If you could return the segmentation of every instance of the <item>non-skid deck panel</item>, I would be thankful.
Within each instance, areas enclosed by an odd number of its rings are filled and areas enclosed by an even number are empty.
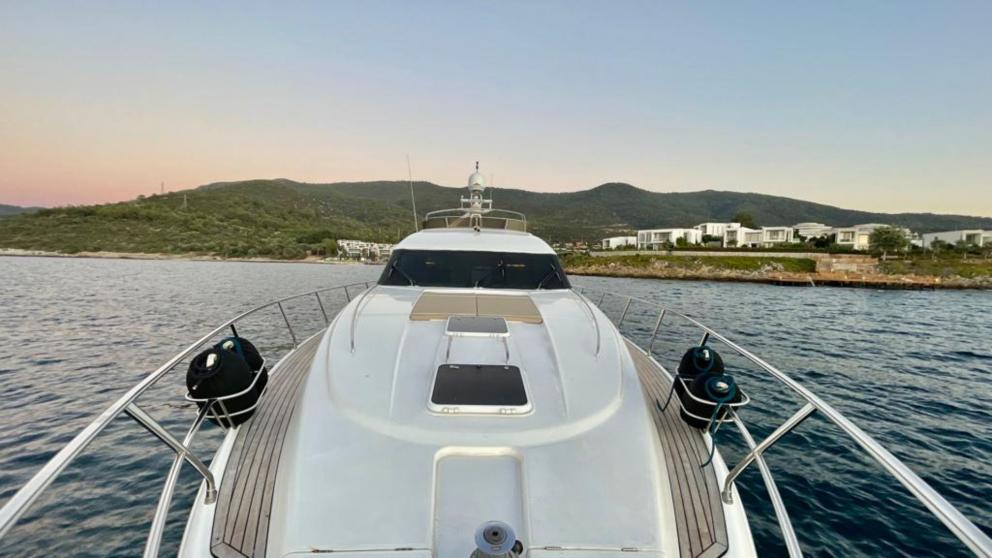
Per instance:
[[[664,450],[673,499],[679,547],[679,557],[684,558],[715,558],[723,555],[728,550],[728,537],[718,481],[712,465],[701,467],[708,457],[707,445],[701,433],[685,424],[679,416],[677,401],[673,399],[663,412],[660,408],[668,396],[671,384],[667,374],[633,344],[628,341],[628,348],[634,362]]]
[[[284,438],[302,386],[322,336],[318,335],[305,342],[281,361],[271,374],[268,387],[253,417],[240,427],[220,484],[212,530],[211,553],[218,558],[265,556],[273,493]]]

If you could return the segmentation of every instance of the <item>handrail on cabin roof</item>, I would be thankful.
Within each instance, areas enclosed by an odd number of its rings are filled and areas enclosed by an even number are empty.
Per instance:
[[[469,208],[450,208],[428,212],[425,216],[423,222],[425,229],[436,228],[473,228],[477,226],[481,228],[513,230],[527,232],[527,219],[523,213],[510,210],[493,208],[474,211]],[[501,226],[491,226],[495,223],[501,224]]]

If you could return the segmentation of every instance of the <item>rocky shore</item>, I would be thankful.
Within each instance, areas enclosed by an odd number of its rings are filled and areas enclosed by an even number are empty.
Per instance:
[[[746,282],[763,283],[790,286],[834,286],[885,289],[992,289],[992,276],[978,277],[949,277],[900,274],[836,272],[805,272],[787,271],[783,265],[772,262],[751,270],[732,269],[696,260],[692,266],[674,265],[668,261],[659,259],[644,265],[627,265],[603,258],[596,258],[602,262],[585,260],[581,263],[571,264],[566,261],[566,271],[573,275],[713,281]]]
[[[718,258],[701,258],[681,257],[686,262],[673,262],[671,258],[653,258],[634,264],[619,262],[609,257],[564,259],[565,270],[572,275],[732,282],[749,282],[793,286],[834,286],[885,289],[992,289],[992,275],[972,277],[847,271],[821,271],[819,265],[811,267],[809,271],[795,271],[794,261],[755,258],[757,265],[752,269],[742,269],[720,265]],[[56,252],[14,249],[0,249],[0,256],[96,258],[153,260],[224,261],[270,263],[298,263],[355,265],[361,262],[330,260],[315,256],[292,260],[264,258],[226,258],[214,255],[185,254],[133,253],[103,251],[68,254]]]

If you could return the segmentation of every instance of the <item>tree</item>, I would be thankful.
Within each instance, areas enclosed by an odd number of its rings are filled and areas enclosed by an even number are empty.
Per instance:
[[[954,250],[962,256],[962,258],[966,258],[969,255],[973,254],[977,255],[981,253],[980,247],[976,243],[961,239],[954,244]]]
[[[931,241],[929,248],[930,248],[934,260],[941,254],[947,251],[952,247],[948,242],[938,239],[934,239],[936,240]]]
[[[738,222],[744,227],[755,229],[757,225],[752,214],[748,212],[742,211],[738,211],[733,218],[733,222]]]
[[[992,259],[992,240],[984,242],[980,248],[982,254],[986,260]]]
[[[828,249],[836,245],[836,234],[831,234],[811,238],[810,242],[815,248]]]
[[[337,255],[337,241],[333,239],[328,238],[323,240],[320,245],[320,249],[325,257],[329,257]]]
[[[903,229],[897,227],[887,226],[881,226],[872,231],[869,237],[869,244],[871,249],[877,252],[881,252],[883,261],[887,260],[887,253],[903,250],[910,244]]]

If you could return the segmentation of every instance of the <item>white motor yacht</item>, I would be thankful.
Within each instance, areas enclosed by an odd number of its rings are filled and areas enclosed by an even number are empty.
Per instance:
[[[649,557],[755,557],[747,513],[735,488],[741,471],[750,466],[759,468],[790,556],[802,556],[801,546],[762,453],[806,418],[817,413],[830,420],[916,496],[976,555],[992,557],[992,541],[953,506],[862,430],[805,387],[749,351],[687,315],[657,306],[652,332],[637,342],[622,332],[633,297],[622,297],[621,312],[611,318],[598,307],[608,295],[573,288],[552,247],[528,231],[524,215],[493,208],[477,168],[459,208],[427,214],[422,228],[396,245],[377,283],[343,286],[346,302],[336,310],[326,303],[330,289],[296,295],[255,308],[217,327],[133,387],[65,447],[0,510],[0,537],[18,520],[46,487],[116,416],[126,413],[177,452],[153,518],[143,555],[156,557],[181,466],[189,464],[199,472],[201,485],[189,515],[179,554],[186,557],[284,557],[330,554],[344,558],[510,557],[583,558],[635,555]],[[756,443],[739,417],[760,385],[740,384],[724,366],[720,352],[744,357],[799,400],[798,410],[765,439]],[[145,390],[187,364],[188,405],[196,417],[184,437],[171,434],[138,405]],[[295,348],[270,367],[250,342],[238,335],[237,322],[261,309],[277,307]],[[672,320],[697,329],[700,341],[687,347],[677,369],[668,370],[653,355],[656,338]],[[311,299],[326,320],[318,333],[299,340],[283,303]],[[712,435],[722,425],[739,429],[750,451],[738,463],[726,464]],[[190,449],[196,433],[207,420],[225,429],[224,439],[209,462]]]

